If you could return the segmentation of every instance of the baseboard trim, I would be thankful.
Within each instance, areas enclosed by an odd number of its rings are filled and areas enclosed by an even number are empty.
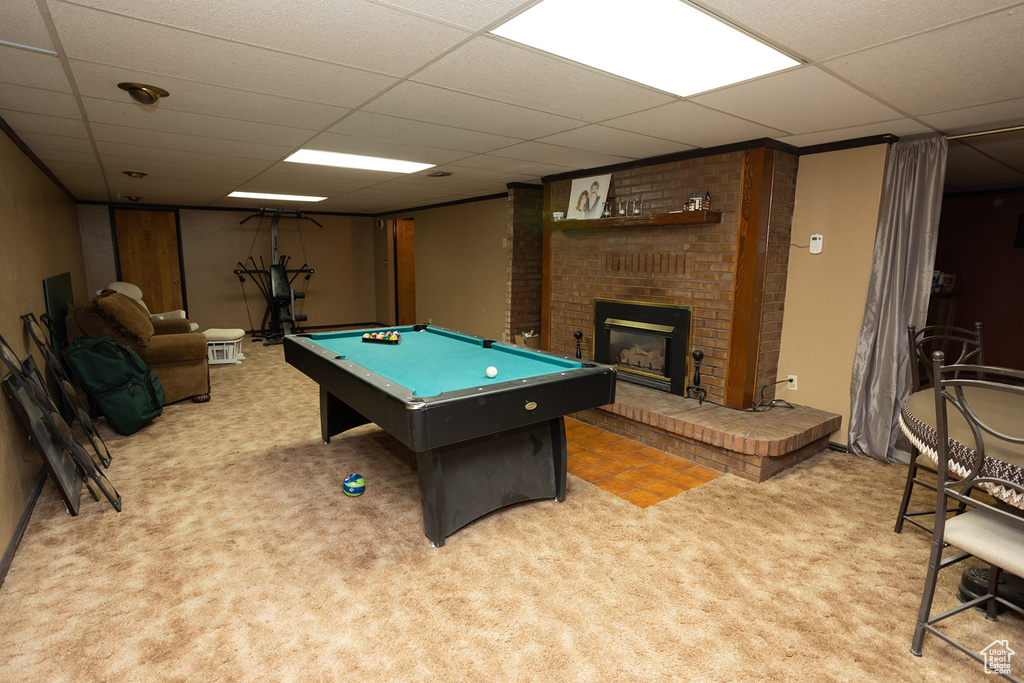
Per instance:
[[[0,562],[0,587],[2,587],[17,550],[23,537],[29,521],[47,476],[47,471],[45,467],[40,470],[35,486],[22,514],[14,534]]]
[[[851,453],[848,445],[840,444],[836,442],[829,441],[827,445],[830,450],[846,453]]]

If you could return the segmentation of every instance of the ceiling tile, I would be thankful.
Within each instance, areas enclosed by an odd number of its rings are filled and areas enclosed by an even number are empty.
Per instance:
[[[425,83],[591,122],[595,122],[674,101],[674,97],[608,74],[493,38],[479,36],[416,74],[412,79]]]
[[[1003,11],[828,61],[826,67],[859,87],[873,92],[887,102],[911,115],[922,115],[1024,97],[1024,86],[1019,59],[1008,59],[1002,49],[988,49],[989,46],[1019,46],[1024,32],[1024,9]]]
[[[526,1],[522,0],[381,0],[381,4],[394,6],[472,30],[476,30],[488,27],[520,7],[534,4],[533,0]]]
[[[342,3],[319,0],[289,0],[285,2],[210,2],[206,0],[180,0],[176,2],[139,2],[135,0],[80,0],[82,4],[107,11],[102,13],[78,8],[74,14],[88,13],[99,17],[93,21],[114,23],[110,11],[146,21],[287,53],[394,75],[405,75],[425,61],[435,57],[471,35],[466,31],[376,3],[359,0],[348,0]],[[400,49],[389,48],[385,36],[402,36]]]
[[[641,158],[657,156],[693,149],[690,145],[643,135],[599,125],[591,125],[539,139],[540,142],[577,149],[592,150],[632,158]]]
[[[347,107],[359,104],[395,82],[393,78],[318,61],[122,17],[62,3],[54,7],[54,18],[64,37],[64,46],[70,59],[90,61],[184,79]]]
[[[522,143],[494,151],[491,156],[517,159],[539,163],[563,165],[578,168],[589,168],[628,162],[629,158],[605,153],[601,151],[593,151],[574,149],[532,141]]]
[[[551,164],[497,156],[489,154],[483,154],[464,159],[450,166],[457,168],[476,169],[489,171],[502,172],[537,178],[576,170],[580,167],[557,164]]]
[[[221,140],[216,138],[168,132],[158,132],[141,128],[104,124],[93,124],[92,130],[96,140],[101,141],[143,145],[151,147],[199,153],[214,154],[271,160],[278,160],[291,151],[290,147],[269,145],[256,142],[248,142],[233,140]]]
[[[682,143],[694,147],[706,147],[753,139],[779,136],[782,131],[738,118],[733,116],[688,102],[678,102],[604,122],[606,126]]]
[[[270,162],[265,159],[238,157],[191,150],[168,149],[124,142],[97,140],[96,145],[104,162],[120,166],[130,165],[133,170],[147,171],[151,163],[174,165],[187,174],[193,171],[188,169],[235,169],[254,173],[266,168]]]
[[[18,85],[6,84],[0,87],[0,109],[53,116],[73,119],[81,116],[77,103],[72,95],[39,88]]]
[[[815,67],[803,67],[779,73],[696,97],[690,101],[792,134],[799,134],[899,118],[901,114]]]
[[[539,111],[421,84],[407,82],[386,93],[365,107],[369,111],[394,115],[405,118],[525,139],[531,139],[578,127],[579,121]]]
[[[791,50],[805,57],[820,60],[896,39],[984,13],[1008,4],[1007,0],[917,0],[911,3],[888,0],[859,0],[855,2],[837,2],[817,0],[773,0],[769,2],[752,2],[748,0],[702,0],[698,4],[761,36],[769,36],[774,44]]]
[[[84,97],[83,102],[90,121],[97,125],[106,124],[164,132],[194,134],[226,140],[246,141],[259,140],[261,144],[297,147],[314,134],[312,130],[287,127],[263,123],[177,111],[162,107],[162,102],[152,106],[141,105],[130,101],[119,102]]]
[[[33,114],[8,110],[0,110],[0,115],[18,134],[25,133],[40,133],[61,136],[88,138],[86,126],[81,119],[64,118],[37,114]]]
[[[1024,98],[1011,100],[949,111],[918,117],[923,121],[948,134],[953,135],[1009,127],[1024,124]]]
[[[42,150],[66,150],[80,152],[93,152],[92,143],[85,137],[72,137],[39,133],[23,132],[18,135],[33,151],[38,152]]]
[[[55,47],[39,9],[36,0],[4,0],[3,13],[3,19],[0,23],[0,40],[41,49],[54,50]]]
[[[861,126],[790,136],[782,136],[775,138],[781,142],[797,147],[811,146],[829,143],[838,140],[849,140],[866,137],[891,134],[897,137],[915,135],[930,134],[936,132],[915,120],[904,118]]]
[[[71,88],[58,57],[4,46],[0,46],[0,92],[9,84],[43,88],[52,91],[71,94]]]
[[[70,67],[80,91],[94,98],[130,103],[127,93],[115,86],[120,82],[157,83],[171,94],[159,102],[159,109],[187,112],[240,120],[285,125],[296,128],[323,129],[352,110],[327,104],[172,77],[129,69],[73,60]]]
[[[357,111],[328,130],[332,133],[369,138],[397,144],[419,144],[426,140],[441,148],[468,152],[483,153],[518,142],[517,138],[480,132],[364,111]]]

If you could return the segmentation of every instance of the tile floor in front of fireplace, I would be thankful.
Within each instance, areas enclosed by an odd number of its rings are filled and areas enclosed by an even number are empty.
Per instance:
[[[568,471],[574,475],[643,508],[649,507],[721,476],[718,472],[632,440],[567,417],[565,421],[568,458]]]

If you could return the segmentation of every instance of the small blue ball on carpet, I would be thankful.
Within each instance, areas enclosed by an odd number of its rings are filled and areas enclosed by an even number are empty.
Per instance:
[[[364,478],[359,474],[351,474],[343,481],[343,490],[346,496],[353,497],[361,495],[365,490],[366,484]]]

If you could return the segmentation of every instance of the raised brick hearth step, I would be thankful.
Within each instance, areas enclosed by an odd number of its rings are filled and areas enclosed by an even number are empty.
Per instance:
[[[841,415],[803,406],[788,407],[778,406],[761,412],[739,411],[686,398],[625,382],[618,381],[615,403],[576,414],[577,419],[649,445],[718,471],[731,473],[757,481],[762,481],[825,449],[830,435],[841,426]]]

